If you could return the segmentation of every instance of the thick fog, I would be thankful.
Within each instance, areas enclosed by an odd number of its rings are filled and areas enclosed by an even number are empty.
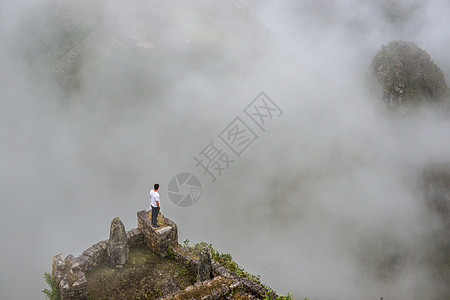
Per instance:
[[[125,1],[23,0],[0,2],[1,197],[0,208],[1,230],[0,283],[1,299],[44,299],[43,271],[50,271],[53,254],[77,255],[96,242],[109,238],[110,220],[119,215],[127,230],[136,227],[136,211],[149,208],[148,192],[155,182],[161,183],[161,211],[179,225],[179,241],[212,243],[218,250],[229,253],[249,272],[261,275],[263,281],[282,294],[290,292],[298,299],[433,299],[448,291],[448,283],[441,280],[427,257],[433,234],[443,228],[440,220],[426,207],[419,177],[425,166],[449,161],[450,121],[439,112],[425,107],[400,116],[389,112],[365,89],[368,66],[381,45],[394,40],[412,41],[429,53],[449,81],[450,73],[450,2],[445,0],[427,1],[224,1]],[[195,205],[183,208],[173,204],[166,193],[170,178],[181,172],[193,173],[202,181],[202,196]],[[234,162],[212,183],[193,159],[212,141],[227,151]],[[220,140],[219,135],[238,115],[259,136],[238,158]],[[247,118],[243,110],[263,90],[284,113],[268,122],[264,132]],[[85,54],[71,74],[55,72],[67,52],[78,46]],[[72,22],[82,25],[80,41],[69,47]]]

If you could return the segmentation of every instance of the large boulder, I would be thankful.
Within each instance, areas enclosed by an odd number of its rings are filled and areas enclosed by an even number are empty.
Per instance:
[[[208,249],[203,247],[200,253],[200,263],[199,261],[197,280],[200,281],[210,280],[211,279],[212,267],[211,256]]]
[[[392,41],[387,46],[383,45],[373,59],[370,68],[370,72],[371,82],[377,93],[379,99],[389,104],[399,105],[400,104],[417,104],[425,102],[441,102],[448,97],[449,91],[443,74],[439,67],[435,64],[428,53],[420,48],[415,44],[411,42],[401,41]]]
[[[128,246],[126,233],[125,228],[119,217],[117,217],[112,220],[110,230],[110,236],[108,245],[107,250],[108,260],[109,264],[113,267],[120,268],[124,265],[129,256],[129,250]]]

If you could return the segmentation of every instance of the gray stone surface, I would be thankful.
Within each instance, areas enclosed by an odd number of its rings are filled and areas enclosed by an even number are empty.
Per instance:
[[[226,268],[225,268],[222,266],[218,267],[215,271],[220,275],[222,275],[222,273],[225,273],[227,271]]]
[[[156,230],[157,235],[161,235],[160,236],[168,234],[166,235],[168,235],[172,229],[171,227],[166,227],[162,228],[158,230]]]
[[[221,289],[222,294],[224,295],[229,293],[230,291],[230,290],[229,286],[228,286],[224,284],[222,284]]]
[[[211,294],[211,295],[213,298],[214,299],[220,299],[221,295],[221,292],[217,290],[213,290]]]
[[[178,292],[182,290],[183,288],[172,278],[166,281],[161,284],[161,289],[162,293],[164,296]]]
[[[107,249],[108,263],[113,267],[121,268],[126,261],[128,260],[129,254],[127,235],[123,224],[119,217],[117,217],[112,220],[110,230],[110,236],[109,243]]]
[[[64,258],[63,258],[62,254],[57,254],[59,255],[56,255],[54,259],[55,261],[55,265],[58,271],[59,270],[64,270],[65,266]]]
[[[202,248],[200,255],[200,263],[199,261],[197,280],[199,281],[203,281],[211,279],[212,267],[211,256],[207,248]]]

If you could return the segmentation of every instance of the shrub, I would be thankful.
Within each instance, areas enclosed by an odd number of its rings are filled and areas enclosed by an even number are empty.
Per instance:
[[[294,300],[294,299],[291,293],[289,293],[286,295],[279,295],[275,297],[273,296],[272,291],[273,290],[268,290],[270,291],[266,291],[263,296],[264,298],[262,299],[267,300]],[[305,298],[305,300],[308,300],[308,298]]]
[[[46,271],[44,274],[44,278],[50,289],[45,288],[45,289],[41,291],[44,293],[47,299],[52,300],[60,300],[59,292],[59,288],[56,283],[53,277],[50,273]]]
[[[175,258],[175,254],[174,253],[173,248],[172,246],[168,246],[167,254],[167,258],[169,259],[173,259]]]

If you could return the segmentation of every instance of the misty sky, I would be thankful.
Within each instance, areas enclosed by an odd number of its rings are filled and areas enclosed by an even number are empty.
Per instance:
[[[381,46],[393,40],[410,40],[428,52],[450,82],[450,2],[443,0],[417,1],[331,1],[208,1],[104,0],[92,1],[2,0],[0,6],[1,189],[0,216],[1,223],[0,290],[2,299],[44,299],[43,271],[50,271],[53,254],[77,255],[93,244],[108,238],[111,219],[119,215],[127,230],[136,227],[136,211],[149,208],[148,193],[154,182],[161,183],[161,211],[179,225],[179,241],[210,242],[220,251],[229,253],[249,272],[261,275],[263,281],[282,294],[290,292],[298,299],[431,299],[442,293],[447,284],[438,278],[426,258],[431,236],[445,225],[426,207],[418,179],[425,166],[450,162],[450,120],[438,112],[425,108],[400,116],[389,114],[365,88],[367,67]],[[245,117],[243,109],[263,90],[284,112],[270,123],[265,132],[255,127],[258,137],[213,184],[195,164],[194,158],[212,141],[219,143],[219,135],[236,116]],[[203,183],[203,195],[193,207],[181,208],[169,202],[166,185],[177,172],[195,173]],[[77,47],[85,54],[69,77],[55,71],[68,51]],[[380,277],[382,267],[394,260],[399,267],[386,279]]]

